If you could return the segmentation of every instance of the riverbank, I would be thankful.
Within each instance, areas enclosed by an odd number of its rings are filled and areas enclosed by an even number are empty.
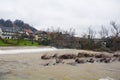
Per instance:
[[[48,46],[47,47],[43,46],[42,48],[42,46],[38,47],[30,47],[26,46],[28,47],[0,47],[0,54],[16,54],[29,53],[37,53],[42,52],[53,51],[58,50],[56,48]]]
[[[28,52],[30,54],[12,54],[0,55],[0,80],[99,80],[103,78],[111,78],[107,80],[120,80],[120,75],[119,77],[120,71],[120,62],[116,61],[117,62],[107,63],[91,63],[79,64],[72,66],[74,65],[65,64],[61,63],[56,65],[52,65],[46,66],[43,64],[50,63],[54,63],[55,60],[54,59],[42,60],[41,57],[42,55],[47,54],[51,55],[56,54],[78,54],[80,52],[87,52],[91,54],[92,53],[97,53],[95,54],[103,53],[107,53],[105,52],[96,52],[83,50],[69,49],[57,49],[59,50],[43,52],[38,52],[38,54],[35,54],[35,52],[30,53]],[[68,60],[65,60],[65,62],[69,62],[69,58]]]

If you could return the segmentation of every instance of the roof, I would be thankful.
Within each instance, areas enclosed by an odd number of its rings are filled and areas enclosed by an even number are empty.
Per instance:
[[[47,32],[43,31],[38,31],[34,34],[47,34]]]
[[[17,32],[17,30],[13,27],[7,27],[3,26],[5,27],[1,26],[0,27],[3,32]]]
[[[28,34],[33,34],[33,31],[30,29],[24,29],[24,31],[30,33]]]

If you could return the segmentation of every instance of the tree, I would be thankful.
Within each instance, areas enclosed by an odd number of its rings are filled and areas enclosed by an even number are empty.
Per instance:
[[[114,37],[119,37],[120,33],[120,26],[119,26],[114,22],[113,21],[110,23],[112,26],[111,32],[112,31]]]
[[[87,33],[83,34],[83,35],[82,39],[80,43],[81,43],[83,49],[94,49],[95,47],[94,48],[95,44],[94,41],[95,37],[95,33],[97,33],[92,29],[90,28],[92,27],[89,27]]]
[[[119,49],[120,41],[120,26],[115,23],[116,22],[111,22],[112,28],[111,30],[113,34],[111,38],[112,42],[111,46],[112,45],[111,49],[112,48],[114,50],[119,50],[120,48]]]
[[[106,27],[102,26],[101,25],[101,30],[99,32],[101,39],[103,39],[109,36],[109,31]]]
[[[96,33],[93,29],[92,30],[90,26],[88,29],[88,38],[90,39],[94,39],[95,37],[95,33]]]
[[[49,41],[50,45],[61,48],[67,47],[68,48],[76,48],[76,39],[74,35],[75,34],[75,30],[71,28],[67,31],[61,30],[63,29],[57,28],[56,30],[52,28],[52,32],[51,30],[48,30],[50,34],[49,35]],[[51,32],[50,33],[50,31],[51,31]]]

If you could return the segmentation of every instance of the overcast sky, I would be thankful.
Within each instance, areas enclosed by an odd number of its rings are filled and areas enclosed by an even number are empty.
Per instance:
[[[72,28],[76,29],[76,33],[79,34],[82,32],[85,32],[88,27],[90,26],[94,29],[96,30],[100,28],[100,25],[109,25],[110,21],[116,21],[118,24],[120,21],[120,0],[0,0],[0,18],[7,19],[11,19],[13,22],[15,19],[19,19],[24,21],[24,22],[28,23],[36,28],[40,30],[42,29],[46,30],[48,26],[50,28],[51,26],[56,27],[61,27],[62,29],[66,29],[66,30],[72,27]]]

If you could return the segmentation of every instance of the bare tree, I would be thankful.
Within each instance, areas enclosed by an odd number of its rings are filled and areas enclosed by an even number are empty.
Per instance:
[[[82,33],[81,36],[81,38],[87,39],[88,37],[89,36],[85,33]]]
[[[120,48],[119,49],[120,41],[119,43],[120,39],[119,36],[120,38],[120,26],[115,23],[116,22],[111,22],[112,27],[111,32],[112,30],[112,35],[111,39],[112,41],[112,49],[115,50],[119,50]]]
[[[101,25],[101,30],[99,32],[101,38],[105,38],[109,36],[109,31],[106,27],[102,26]]]
[[[88,29],[88,38],[90,39],[94,39],[95,37],[96,32],[92,29],[91,28],[90,26]]]
[[[120,26],[119,26],[114,22],[113,21],[109,24],[111,24],[113,28],[111,30],[113,34],[114,37],[119,37],[120,33]]]

